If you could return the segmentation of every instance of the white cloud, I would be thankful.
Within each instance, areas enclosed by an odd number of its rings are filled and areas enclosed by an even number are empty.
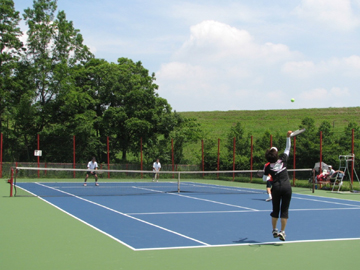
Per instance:
[[[287,46],[282,44],[274,44],[269,42],[264,44],[257,44],[249,32],[235,28],[223,23],[211,20],[204,21],[190,28],[190,36],[175,56],[176,59],[183,59],[192,60],[192,59],[208,61],[212,62],[217,61],[222,61],[226,59],[232,61],[237,61],[240,59],[261,61],[262,65],[265,62],[271,63],[294,57],[298,54],[296,52],[291,52]]]
[[[159,94],[169,100],[170,104],[175,104],[174,109],[181,105],[182,109],[191,103],[197,103],[200,111],[202,105],[219,110],[233,109],[246,106],[250,109],[253,108],[250,101],[255,97],[266,106],[269,100],[267,95],[262,94],[260,88],[264,86],[264,80],[269,75],[261,73],[279,73],[283,62],[298,58],[299,53],[293,52],[284,44],[267,43],[263,44],[256,42],[249,32],[215,21],[204,21],[190,28],[190,35],[179,50],[173,55],[173,61],[162,65],[157,73],[157,80],[160,86]],[[273,99],[278,98],[280,90],[276,88],[277,94],[270,95]]]
[[[351,96],[349,89],[345,87],[343,88],[337,87],[333,87],[328,89],[324,88],[317,88],[305,91],[300,94],[298,101],[305,103],[309,105],[309,107],[346,107],[348,103],[347,99]]]
[[[354,14],[354,11],[352,7],[352,0],[302,0],[300,5],[294,10],[300,18],[308,19],[312,21],[315,21],[328,26],[334,28],[338,30],[352,30],[360,26],[360,22],[358,14]]]
[[[206,20],[210,19],[229,23],[234,21],[253,22],[257,22],[262,21],[264,16],[267,14],[262,10],[258,8],[253,8],[248,5],[240,3],[236,3],[233,1],[225,1],[214,3],[209,2],[211,1],[204,1],[204,3],[198,3],[182,1],[178,1],[178,3],[171,5],[171,9],[166,11],[167,14],[173,18],[179,18],[184,21],[189,25],[193,25]]]
[[[354,55],[349,57],[337,58],[333,58],[329,60],[318,62],[320,63],[315,63],[311,61],[293,61],[285,63],[282,68],[282,72],[296,78],[307,78],[319,76],[335,76],[358,77],[360,73],[360,56]]]

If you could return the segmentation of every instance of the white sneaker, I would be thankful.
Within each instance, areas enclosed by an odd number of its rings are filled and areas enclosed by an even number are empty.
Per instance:
[[[273,198],[269,198],[264,201],[268,202],[272,200],[272,199]]]
[[[281,241],[285,241],[286,236],[285,231],[280,231],[278,234],[278,236]]]
[[[272,232],[274,238],[280,237],[279,236],[279,234],[278,229],[274,229]]]
[[[87,184],[85,183],[82,185],[87,186]]]

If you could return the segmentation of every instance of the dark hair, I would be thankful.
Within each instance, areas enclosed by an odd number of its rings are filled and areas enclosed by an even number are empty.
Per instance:
[[[278,151],[277,151],[274,149],[268,149],[267,151],[266,149],[265,156],[266,160],[271,163],[275,163],[279,158],[278,155]]]

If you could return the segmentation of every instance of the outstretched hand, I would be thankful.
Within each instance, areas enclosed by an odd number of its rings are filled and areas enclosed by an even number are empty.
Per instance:
[[[292,133],[292,131],[288,131],[287,133],[287,137],[291,137],[290,136]]]

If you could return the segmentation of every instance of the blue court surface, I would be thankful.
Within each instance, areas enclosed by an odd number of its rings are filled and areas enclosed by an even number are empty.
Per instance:
[[[360,222],[360,202],[350,200],[327,198],[293,193],[290,209],[290,215],[286,231],[287,237],[285,242],[273,238],[271,232],[271,202],[266,202],[267,195],[264,189],[231,188],[212,185],[202,185],[212,191],[203,190],[182,192],[170,191],[168,185],[172,185],[171,190],[176,188],[170,183],[102,183],[97,187],[91,182],[85,187],[80,183],[17,183],[17,188],[23,189],[36,195],[45,194],[41,199],[45,201],[89,226],[134,250],[140,250],[221,246],[282,243],[309,241],[318,241],[360,239],[360,231],[357,226]],[[182,183],[183,187],[190,186],[201,186],[201,184]]]

